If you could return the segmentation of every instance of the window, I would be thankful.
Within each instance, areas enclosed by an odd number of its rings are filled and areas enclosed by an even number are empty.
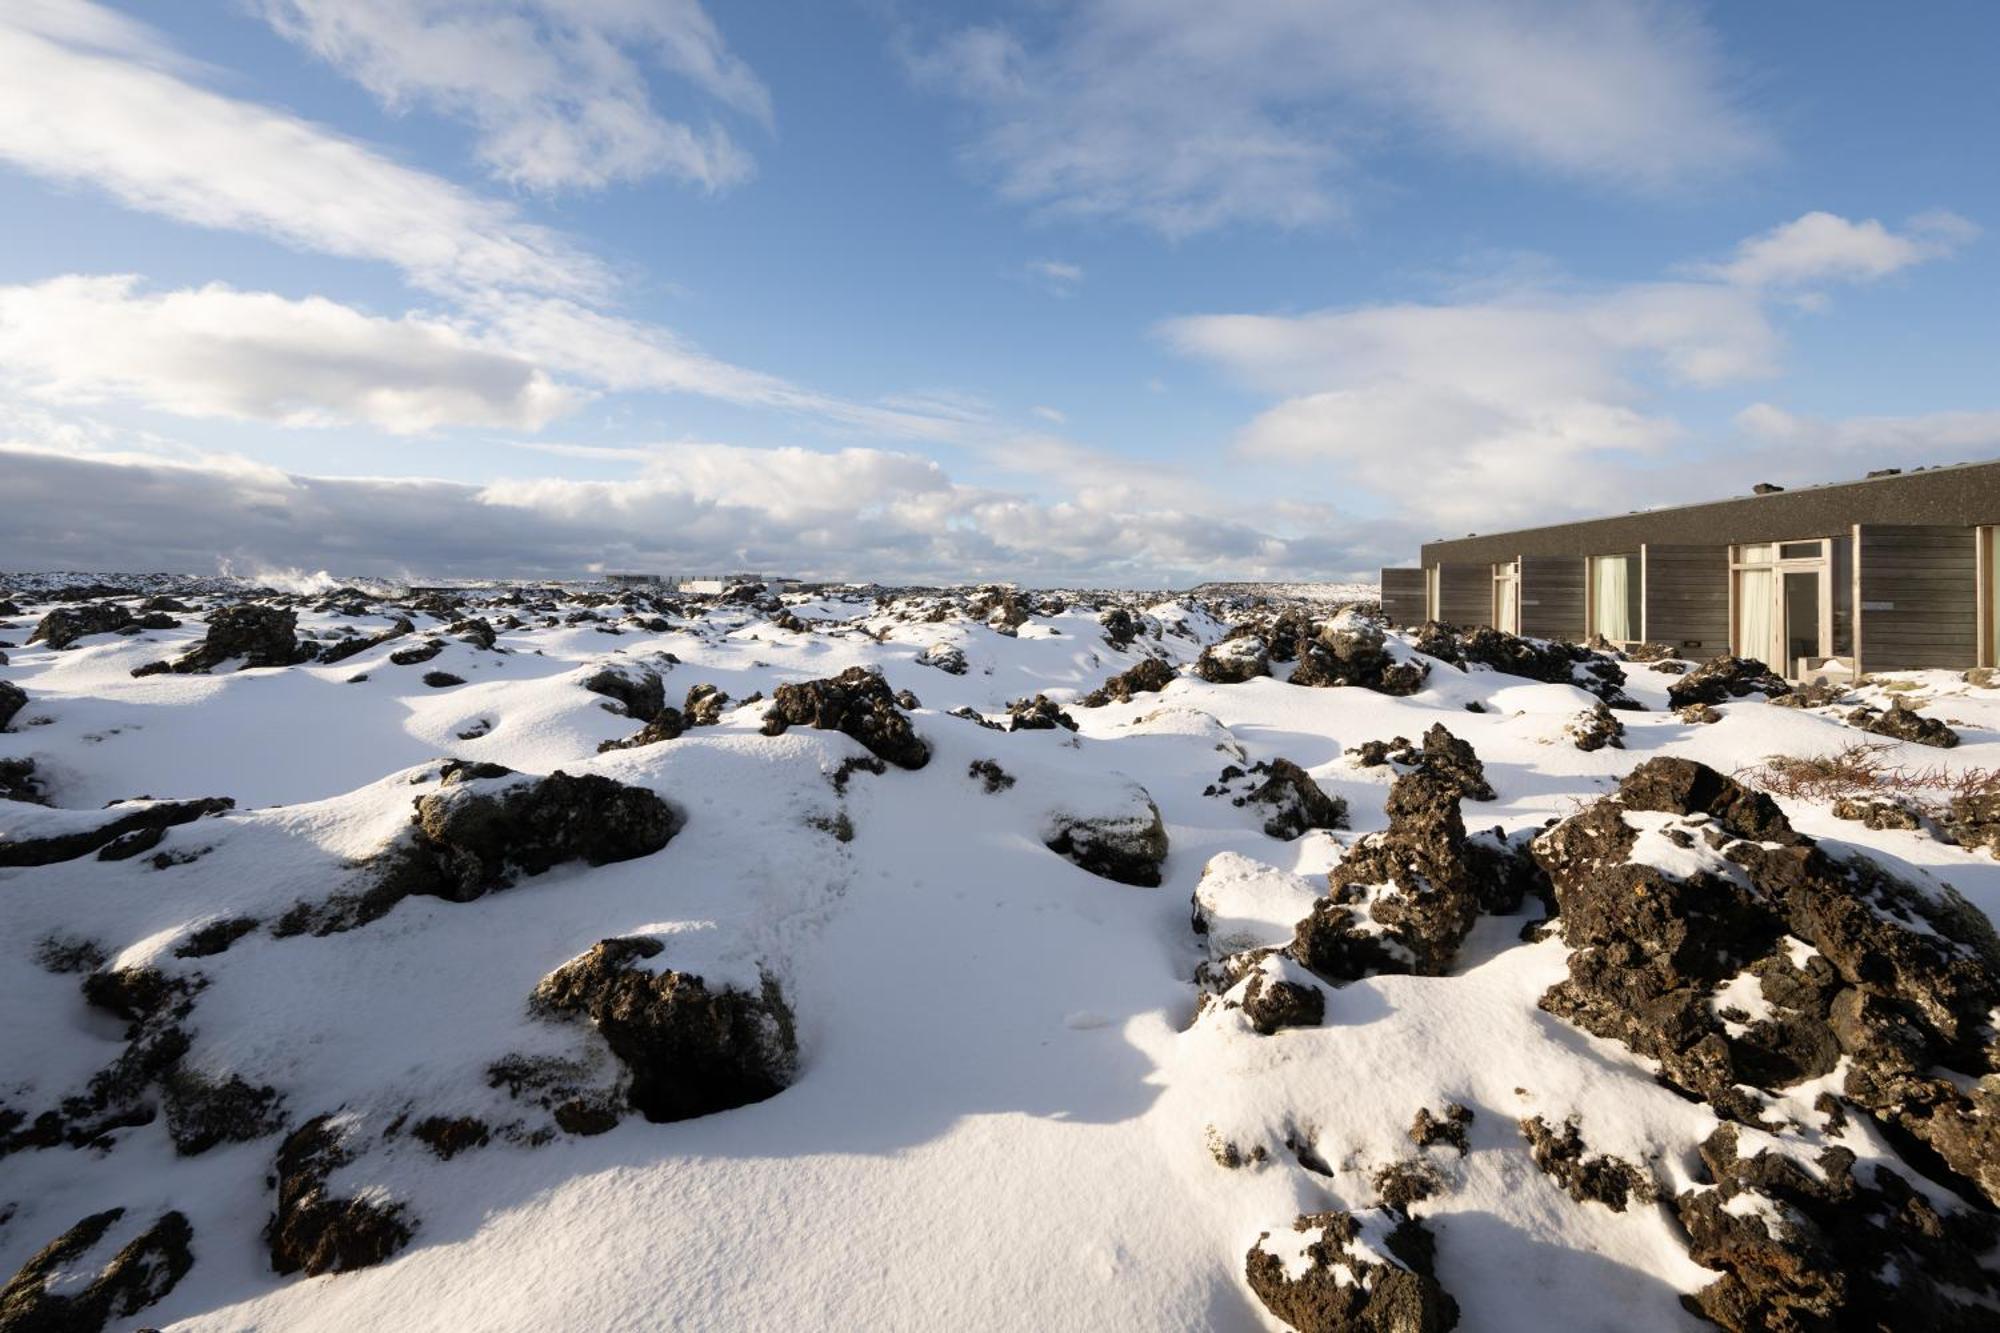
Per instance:
[[[1642,584],[1640,559],[1635,555],[1596,556],[1589,559],[1588,610],[1589,632],[1615,644],[1637,642],[1643,635],[1641,603]]]
[[[1747,544],[1733,548],[1731,564],[1734,612],[1732,652],[1762,661],[1784,676],[1796,679],[1819,668],[1833,652],[1832,564],[1826,538],[1778,543]]]
[[[1493,567],[1492,624],[1494,628],[1513,634],[1519,634],[1519,562],[1496,563]]]

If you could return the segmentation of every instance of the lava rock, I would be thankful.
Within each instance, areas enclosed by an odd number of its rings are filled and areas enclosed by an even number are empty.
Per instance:
[[[1625,673],[1612,656],[1574,644],[1520,637],[1485,626],[1459,634],[1455,648],[1463,662],[1484,665],[1498,672],[1548,683],[1569,684],[1586,690],[1613,708],[1635,709],[1640,706],[1624,693]]]
[[[947,642],[940,641],[931,645],[914,659],[918,663],[952,675],[965,675],[968,669],[968,663],[962,650],[956,646]]]
[[[1658,1199],[1658,1189],[1652,1177],[1638,1166],[1609,1155],[1587,1156],[1576,1118],[1567,1119],[1561,1131],[1552,1130],[1539,1115],[1518,1121],[1520,1130],[1529,1143],[1534,1164],[1558,1183],[1577,1203],[1599,1202],[1614,1212],[1624,1212],[1629,1202],[1651,1203]]]
[[[665,709],[664,681],[654,669],[622,663],[603,666],[582,681],[583,688],[616,701],[627,716],[643,721],[651,721]]]
[[[587,1017],[628,1072],[630,1104],[652,1122],[678,1121],[765,1100],[783,1090],[796,1076],[797,1045],[792,1015],[774,978],[764,973],[758,994],[727,987],[711,990],[701,976],[640,965],[660,955],[666,946],[649,936],[606,939],[543,979],[531,998],[531,1009],[545,1015]]]
[[[700,683],[691,687],[685,698],[682,711],[687,727],[713,726],[719,723],[722,711],[730,702],[729,696],[719,687],[711,683]]]
[[[1587,753],[1606,748],[1623,748],[1624,725],[1606,704],[1600,701],[1571,720],[1565,727],[1565,734],[1570,737],[1576,749]]]
[[[28,696],[25,690],[11,682],[0,681],[0,731],[7,731],[13,719],[27,704]]]
[[[406,617],[399,616],[389,628],[373,636],[357,636],[339,640],[321,647],[318,659],[323,664],[337,663],[366,651],[414,632],[414,624]]]
[[[99,851],[118,839],[144,831],[166,829],[235,808],[231,798],[212,797],[185,801],[162,801],[138,803],[141,807],[121,814],[93,828],[49,836],[0,840],[0,867],[41,866],[69,860]]]
[[[1677,711],[1692,705],[1714,705],[1756,694],[1772,699],[1790,694],[1793,687],[1759,660],[1724,654],[1707,660],[1673,682],[1668,689],[1669,706]]]
[[[426,673],[421,678],[424,685],[431,688],[447,688],[464,684],[463,678],[448,672],[434,670]]]
[[[1892,830],[1919,831],[1924,827],[1922,817],[1918,811],[1903,801],[1890,799],[1869,799],[1853,797],[1842,797],[1833,804],[1832,813],[1835,818],[1860,822],[1870,830]]]
[[[1315,637],[1299,646],[1298,664],[1290,676],[1291,684],[1317,687],[1356,686],[1393,696],[1407,696],[1421,689],[1430,668],[1421,661],[1399,661],[1388,650],[1385,622],[1349,607],[1325,625]]]
[[[515,775],[498,765],[479,765],[449,771],[437,791],[417,799],[411,836],[390,853],[380,881],[388,902],[415,892],[463,902],[512,884],[517,874],[538,875],[561,863],[580,860],[594,866],[644,857],[662,849],[682,827],[681,816],[654,792],[597,775],[570,776],[559,769],[539,781],[509,781]]]
[[[1012,702],[1008,705],[1009,721],[1007,731],[1053,730],[1059,727],[1074,732],[1079,727],[1072,716],[1042,693],[1031,698]]]
[[[641,747],[679,738],[685,731],[683,713],[670,706],[663,706],[660,712],[639,731],[628,737],[603,741],[598,747],[598,753]]]
[[[1156,888],[1161,882],[1161,866],[1169,852],[1169,839],[1158,808],[1141,787],[1128,783],[1121,812],[1096,814],[1059,812],[1052,816],[1044,835],[1044,844],[1088,872],[1123,884]]]
[[[1906,706],[1901,699],[1896,699],[1888,710],[1879,712],[1862,707],[1849,714],[1847,721],[1865,732],[1935,748],[1955,748],[1960,742],[1960,735],[1950,726],[1941,720],[1925,716]]]
[[[1100,688],[1091,692],[1078,701],[1080,706],[1090,708],[1101,707],[1112,702],[1129,702],[1136,693],[1162,691],[1175,679],[1174,668],[1164,660],[1148,657],[1126,671],[1109,677]]]
[[[247,603],[219,608],[208,614],[206,636],[202,643],[171,664],[172,672],[184,674],[204,674],[225,662],[240,658],[245,668],[289,666],[312,658],[318,649],[301,645],[296,635],[297,614],[289,609]]]
[[[857,665],[836,677],[778,686],[761,729],[766,736],[780,735],[792,725],[806,725],[817,729],[836,730],[850,736],[880,758],[905,769],[922,769],[930,760],[930,747],[917,733],[886,680],[877,672]]]
[[[1442,1143],[1456,1148],[1462,1157],[1470,1151],[1466,1133],[1475,1115],[1469,1107],[1455,1102],[1447,1102],[1440,1114],[1435,1115],[1426,1107],[1419,1109],[1408,1132],[1411,1141],[1419,1148],[1427,1148]]]
[[[1264,779],[1236,803],[1267,807],[1263,831],[1271,837],[1289,842],[1310,830],[1334,830],[1347,828],[1347,803],[1341,798],[1329,796],[1305,770],[1283,757],[1251,765],[1244,776]]]
[[[1216,684],[1237,684],[1270,674],[1270,656],[1264,640],[1254,634],[1228,639],[1204,647],[1191,669],[1199,679]]]
[[[370,1196],[339,1197],[328,1192],[327,1181],[334,1171],[354,1160],[341,1129],[330,1115],[320,1115],[287,1136],[276,1157],[276,1209],[265,1230],[273,1271],[283,1275],[302,1271],[308,1276],[351,1271],[386,1261],[405,1246],[413,1235],[413,1223],[401,1202],[384,1203]]]
[[[1299,1215],[1292,1231],[1313,1238],[1303,1245],[1304,1271],[1294,1278],[1286,1259],[1264,1247],[1270,1233],[1261,1234],[1246,1256],[1245,1277],[1252,1291],[1274,1316],[1301,1333],[1444,1333],[1458,1324],[1458,1305],[1433,1276],[1434,1241],[1421,1223],[1386,1209],[1360,1212],[1329,1212]]]
[[[113,1321],[127,1321],[170,1294],[193,1267],[192,1229],[184,1214],[170,1210],[120,1249],[85,1282],[72,1266],[88,1256],[126,1211],[114,1208],[87,1216],[30,1258],[0,1292],[0,1331],[7,1333],[94,1333]]]
[[[1424,767],[1450,783],[1463,798],[1480,801],[1496,800],[1496,794],[1485,776],[1483,765],[1470,744],[1449,731],[1442,723],[1435,723],[1424,733],[1421,762]]]
[[[105,602],[81,606],[59,607],[45,614],[27,640],[29,646],[41,641],[53,650],[64,650],[82,637],[120,631],[133,625],[133,616],[121,605]]]

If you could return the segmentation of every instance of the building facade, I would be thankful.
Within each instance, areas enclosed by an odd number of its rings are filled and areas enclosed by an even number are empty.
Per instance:
[[[1382,570],[1382,603],[1391,623],[1408,626],[1430,618],[1461,626],[1486,625],[1529,636],[1582,641],[1596,635],[1616,645],[1663,644],[1682,657],[1705,657],[1727,652],[1757,658],[1795,679],[1917,668],[1965,668],[2000,664],[2000,614],[1996,614],[1995,530],[2000,527],[2000,461],[1874,474],[1864,480],[1789,490],[1763,488],[1751,496],[1425,544],[1419,567]]]

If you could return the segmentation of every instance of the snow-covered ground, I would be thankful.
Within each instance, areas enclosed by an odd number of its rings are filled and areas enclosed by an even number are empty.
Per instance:
[[[1867,739],[1895,762],[1959,772],[2000,765],[2000,693],[1940,672],[1905,678],[1963,738],[1949,751],[1863,736],[1835,710],[1730,701],[1705,725],[1666,708],[1673,676],[1628,662],[1624,748],[1577,749],[1567,728],[1597,700],[1583,689],[1434,660],[1415,694],[1288,684],[1289,665],[1237,684],[1209,684],[1189,668],[1235,621],[1281,610],[1211,597],[1128,607],[1136,636],[1119,647],[1102,621],[1114,604],[1035,603],[1019,621],[964,594],[653,604],[537,594],[424,611],[318,586],[291,600],[301,637],[407,633],[338,661],[133,676],[200,643],[217,588],[187,592],[177,627],[86,635],[60,652],[25,640],[52,602],[17,580],[0,679],[26,691],[0,759],[30,759],[45,804],[0,800],[0,846],[100,825],[110,801],[232,797],[234,810],[178,824],[129,860],[86,856],[0,870],[0,1126],[15,1137],[128,1053],[128,1022],[85,1000],[87,978],[147,967],[185,985],[176,1071],[276,1091],[260,1134],[179,1152],[165,1114],[105,1127],[81,1146],[16,1142],[0,1159],[0,1277],[101,1209],[126,1214],[64,1281],[82,1285],[115,1247],[169,1209],[191,1224],[193,1267],[133,1323],[186,1328],[1281,1329],[1245,1278],[1246,1254],[1289,1244],[1295,1216],[1375,1207],[1382,1167],[1426,1163],[1437,1188],[1407,1208],[1435,1237],[1435,1273],[1467,1329],[1701,1328],[1679,1301],[1719,1276],[1695,1261],[1670,1203],[1579,1204],[1535,1164],[1517,1121],[1579,1122],[1592,1152],[1643,1165],[1669,1199],[1696,1180],[1715,1110],[1656,1081],[1656,1064],[1537,1007],[1570,957],[1559,931],[1522,941],[1543,904],[1479,918],[1448,974],[1325,982],[1321,1022],[1260,1035],[1240,1008],[1200,1001],[1195,969],[1236,948],[1285,945],[1357,838],[1382,828],[1394,764],[1361,767],[1348,750],[1443,725],[1477,751],[1497,799],[1464,803],[1466,825],[1513,835],[1577,813],[1645,759],[1673,754],[1734,774],[1774,755],[1825,756]],[[566,1069],[583,1093],[618,1101],[628,1074],[590,1025],[529,1009],[541,980],[602,938],[661,940],[651,966],[750,994],[774,981],[796,1024],[797,1076],[775,1097],[667,1124],[626,1113],[604,1132],[573,1132],[489,1072],[512,1056]],[[463,902],[418,892],[350,929],[298,929],[370,882],[450,756],[543,775],[595,775],[658,794],[683,824],[661,851],[593,866],[573,859]],[[324,1114],[347,1136],[325,1192],[400,1207],[413,1235],[382,1263],[312,1278],[273,1272],[274,1159],[287,1133]],[[922,769],[853,770],[869,751],[839,730],[762,727],[779,686],[878,668],[931,755]],[[1946,880],[1989,917],[2000,910],[2000,863],[1931,835],[1834,819],[1828,803],[1784,799],[1797,829],[1926,885]],[[1169,845],[1154,888],[1092,874],[1046,845],[1061,819],[1143,813],[1156,805]],[[1210,793],[1224,770],[1284,758],[1346,805],[1352,829],[1271,837],[1262,807]],[[655,744],[598,752],[641,726],[583,683],[607,666],[661,675],[670,705],[707,683],[731,697],[717,721]],[[1165,689],[1092,708],[1077,699],[1152,656],[1174,669]],[[1471,1110],[1465,1153],[1413,1144],[1412,1118],[1456,1103]],[[1077,728],[1005,731],[1009,703],[1042,694],[1064,706]],[[445,1156],[410,1131],[431,1117],[478,1122],[487,1141]],[[199,930],[248,921],[220,952],[189,946]],[[1191,927],[1190,903],[1210,866],[1206,935]],[[491,649],[450,628],[464,616],[496,626]],[[434,635],[441,651],[411,666],[388,660]],[[1890,1157],[1871,1132],[1843,1140],[1865,1159]]]

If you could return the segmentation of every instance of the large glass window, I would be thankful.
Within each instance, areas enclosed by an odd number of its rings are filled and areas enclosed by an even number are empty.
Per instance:
[[[1592,557],[1589,562],[1589,627],[1591,633],[1614,643],[1636,642],[1642,636],[1640,559],[1635,554]]]
[[[1833,653],[1832,570],[1828,539],[1742,545],[1731,553],[1735,609],[1733,652],[1759,660],[1791,679],[1819,669]]]

